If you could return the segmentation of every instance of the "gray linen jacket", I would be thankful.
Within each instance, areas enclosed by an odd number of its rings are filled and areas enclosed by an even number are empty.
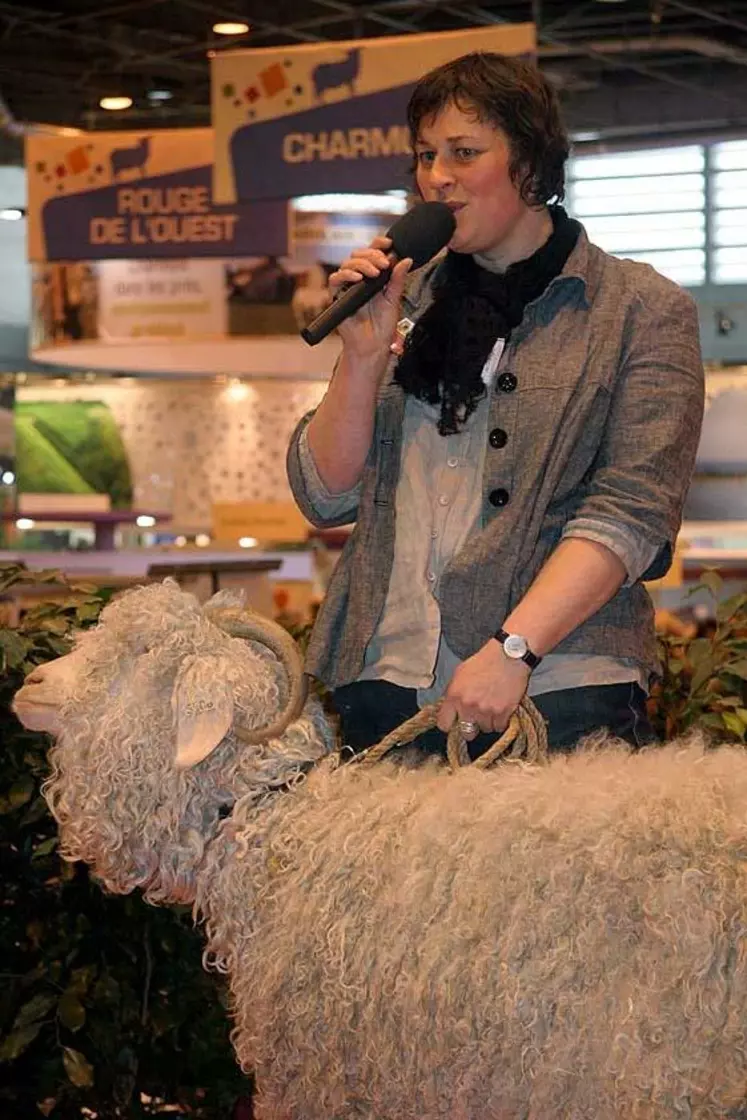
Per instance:
[[[557,544],[565,523],[581,517],[628,527],[659,548],[645,579],[659,578],[668,570],[695,459],[704,408],[704,380],[695,303],[689,294],[648,266],[615,258],[590,243],[583,230],[563,269],[539,299],[530,304],[502,354],[492,388],[488,431],[500,426],[509,436],[504,448],[488,447],[482,483],[482,528],[447,565],[438,594],[444,636],[452,650],[464,660],[486,642],[520,600]],[[400,462],[404,393],[390,381],[380,393],[372,442],[362,478],[359,505],[333,520],[320,520],[305,490],[298,449],[299,436],[313,414],[303,417],[290,440],[287,462],[289,481],[299,508],[313,524],[328,528],[356,521],[319,612],[307,652],[306,670],[333,688],[357,679],[384,604],[394,554],[396,489]],[[654,674],[658,669],[651,600],[641,582],[622,587],[608,603],[555,647],[554,653],[603,654],[632,659]],[[404,314],[414,319],[428,307],[438,260],[412,273],[404,298]]]

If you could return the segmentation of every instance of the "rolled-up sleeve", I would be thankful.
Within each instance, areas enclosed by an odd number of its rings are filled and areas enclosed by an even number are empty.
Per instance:
[[[586,493],[565,529],[565,536],[589,536],[589,531],[606,533],[612,548],[626,564],[629,577],[652,579],[662,577],[669,568],[696,457],[704,408],[704,373],[700,349],[697,311],[693,299],[683,290],[671,284],[658,306],[639,304],[613,394],[602,441],[589,477]]]
[[[659,551],[659,546],[651,543],[639,533],[618,524],[588,517],[576,517],[564,527],[561,539],[578,538],[589,540],[606,547],[618,557],[625,567],[627,575],[624,586],[630,586],[639,580],[655,560]]]
[[[356,519],[360,490],[360,485],[340,494],[332,494],[325,485],[318,471],[308,444],[307,427],[314,413],[310,411],[298,424],[290,440],[287,458],[287,474],[294,498],[304,516],[314,525],[321,528],[328,528],[352,523]]]

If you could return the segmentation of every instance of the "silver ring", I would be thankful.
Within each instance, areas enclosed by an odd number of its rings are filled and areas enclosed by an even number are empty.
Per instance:
[[[469,736],[477,734],[479,730],[478,726],[475,722],[468,720],[459,720],[458,727],[463,736]]]

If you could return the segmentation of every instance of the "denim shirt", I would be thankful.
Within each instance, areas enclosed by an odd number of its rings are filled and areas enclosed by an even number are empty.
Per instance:
[[[507,438],[499,449],[487,442],[481,481],[479,528],[448,562],[440,577],[437,595],[444,639],[459,658],[466,658],[482,646],[518,602],[563,535],[592,535],[589,527],[643,542],[655,558],[644,576],[654,578],[668,570],[697,447],[703,408],[703,375],[695,307],[689,295],[645,265],[615,259],[589,243],[583,232],[561,273],[528,309],[499,360],[488,405],[488,433],[499,427]],[[389,382],[380,393],[373,440],[363,475],[349,508],[332,518],[320,518],[306,487],[299,452],[299,438],[310,417],[303,418],[292,438],[288,456],[289,480],[302,511],[315,524],[334,525],[356,522],[322,605],[307,654],[307,670],[333,687],[358,678],[385,604],[394,555],[395,505],[406,403],[399,387]],[[633,662],[648,674],[657,670],[651,601],[638,580],[623,586],[608,604],[559,643],[553,653],[608,657]],[[436,261],[411,275],[403,312],[415,319],[429,305]]]

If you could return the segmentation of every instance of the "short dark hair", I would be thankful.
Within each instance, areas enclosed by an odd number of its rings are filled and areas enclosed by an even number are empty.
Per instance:
[[[413,149],[423,120],[436,115],[453,102],[461,111],[474,111],[480,121],[500,127],[508,137],[512,155],[510,174],[524,201],[530,205],[540,205],[563,199],[565,191],[565,163],[569,154],[569,139],[561,118],[559,102],[555,90],[536,65],[518,57],[489,52],[473,52],[454,59],[428,72],[416,84],[408,103],[407,117]]]

